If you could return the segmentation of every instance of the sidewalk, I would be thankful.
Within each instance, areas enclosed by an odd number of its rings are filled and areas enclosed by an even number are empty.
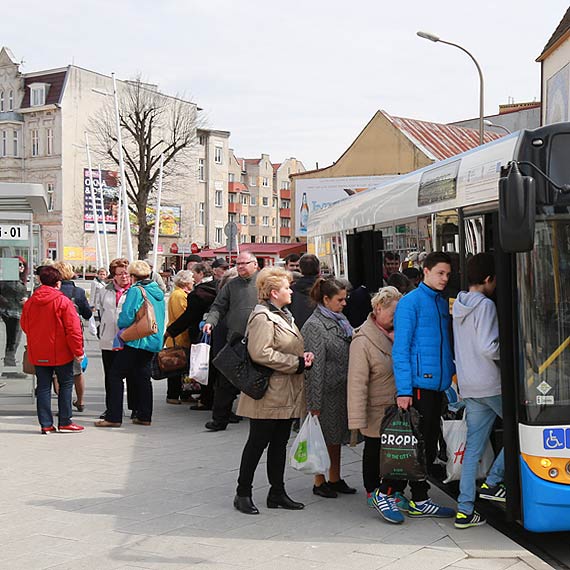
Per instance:
[[[165,404],[165,382],[155,382],[155,408],[152,427],[134,426],[125,418],[122,429],[97,429],[91,426],[103,410],[103,383],[101,363],[95,341],[88,342],[87,410],[73,419],[87,427],[84,433],[40,436],[33,399],[28,395],[5,397],[0,389],[0,441],[2,493],[0,500],[0,568],[14,570],[54,569],[63,570],[189,569],[354,570],[430,570],[443,569],[519,570],[551,568],[546,564],[487,525],[463,531],[454,529],[452,520],[408,520],[401,526],[387,524],[367,507],[360,474],[361,448],[343,448],[344,476],[360,493],[329,500],[312,495],[312,479],[287,468],[287,488],[292,497],[307,504],[303,511],[268,510],[264,504],[268,486],[263,464],[257,471],[254,499],[262,515],[249,517],[234,510],[232,504],[241,450],[247,434],[247,421],[231,426],[224,432],[208,433],[202,425],[210,418],[207,412],[189,412],[188,407]],[[434,487],[432,497],[451,507],[454,502]]]

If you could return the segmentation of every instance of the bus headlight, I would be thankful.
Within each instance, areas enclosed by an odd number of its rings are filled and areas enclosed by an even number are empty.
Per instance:
[[[552,463],[550,459],[544,458],[540,461],[541,466],[545,468],[549,468],[550,467]]]
[[[557,477],[559,472],[557,468],[551,468],[548,473],[551,478],[555,478]]]

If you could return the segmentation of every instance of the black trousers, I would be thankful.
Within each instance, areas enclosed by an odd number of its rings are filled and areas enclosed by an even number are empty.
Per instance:
[[[15,352],[17,349],[21,338],[20,319],[16,317],[9,317],[3,315],[2,318],[5,324],[6,332],[6,341],[5,352]]]
[[[216,375],[216,380],[214,389],[212,409],[212,418],[214,422],[225,425],[228,424],[233,404],[240,391],[228,381],[219,371]]]
[[[167,399],[179,400],[182,390],[182,375],[167,378]]]
[[[242,453],[237,490],[237,495],[243,497],[251,497],[254,475],[264,450],[268,446],[266,466],[268,479],[270,484],[270,494],[280,494],[284,492],[284,475],[287,452],[287,445],[290,435],[292,419],[250,419],[250,427],[249,436]]]
[[[116,356],[121,351],[102,350],[102,359],[104,371],[105,392],[106,414],[109,407],[109,396],[110,392],[109,385],[110,372]],[[129,410],[135,410],[134,405],[134,398],[133,398],[135,378],[133,374],[129,373],[126,377],[127,395],[127,405]]]
[[[426,455],[426,465],[429,473],[436,458],[441,430],[441,410],[443,393],[437,391],[414,388],[413,395],[413,406],[417,409],[421,416],[420,426],[424,440]]]
[[[125,345],[124,349],[116,353],[109,375],[109,399],[106,419],[111,422],[122,423],[123,401],[123,379],[130,375],[134,378],[132,389],[132,405],[138,419],[144,421],[151,421],[153,406],[153,392],[150,374],[150,363],[154,353],[142,349],[138,349]]]

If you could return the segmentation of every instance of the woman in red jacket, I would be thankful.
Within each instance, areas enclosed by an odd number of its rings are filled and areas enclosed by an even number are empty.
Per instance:
[[[55,267],[46,266],[39,269],[39,278],[42,285],[37,289],[23,307],[21,322],[22,329],[27,334],[28,358],[36,367],[37,387],[37,411],[42,435],[56,431],[51,410],[51,389],[53,374],[57,375],[59,384],[58,405],[58,429],[62,432],[77,432],[85,429],[72,421],[73,360],[81,361],[83,357],[83,339],[80,321],[73,303],[59,290],[61,285],[61,275]]]

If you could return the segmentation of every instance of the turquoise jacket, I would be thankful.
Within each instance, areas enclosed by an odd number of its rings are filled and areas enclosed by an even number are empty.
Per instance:
[[[136,283],[128,289],[122,308],[118,318],[118,325],[119,329],[124,329],[134,323],[137,312],[143,304],[143,296],[141,292],[141,285],[144,289],[148,299],[153,306],[158,327],[157,333],[147,337],[127,342],[125,344],[134,348],[146,350],[152,352],[159,352],[163,348],[165,325],[165,309],[164,294],[156,283],[147,279]]]

